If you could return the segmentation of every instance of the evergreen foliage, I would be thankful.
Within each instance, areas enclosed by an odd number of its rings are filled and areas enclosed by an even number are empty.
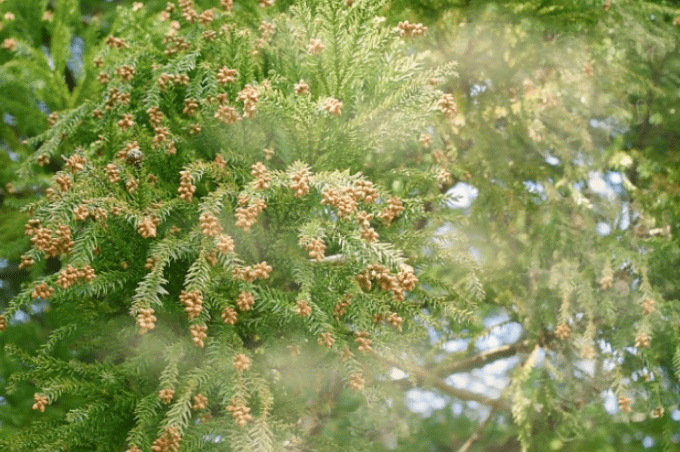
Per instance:
[[[408,321],[404,337],[397,340],[403,319],[415,318],[423,303],[411,297],[420,292],[413,267],[427,260],[421,251],[426,236],[424,204],[443,205],[435,168],[398,168],[405,158],[418,158],[418,147],[404,141],[437,117],[436,100],[443,95],[426,81],[447,71],[425,71],[419,56],[410,54],[399,34],[376,17],[384,5],[365,1],[351,7],[332,1],[302,3],[260,25],[258,33],[243,27],[239,13],[228,8],[199,11],[188,1],[159,13],[136,7],[119,9],[113,30],[94,59],[103,89],[89,101],[61,113],[52,127],[28,141],[36,150],[18,171],[22,180],[36,180],[44,163],[65,158],[44,198],[24,206],[31,218],[26,229],[34,246],[24,259],[61,258],[61,272],[37,279],[12,301],[3,314],[7,320],[40,298],[68,325],[53,332],[47,346],[33,355],[13,347],[6,350],[25,367],[11,376],[14,385],[26,380],[37,386],[34,409],[49,411],[66,399],[67,412],[48,421],[34,434],[6,440],[6,450],[48,449],[91,450],[173,450],[185,437],[188,450],[203,448],[207,438],[222,438],[216,447],[239,450],[280,448],[283,441],[302,434],[296,423],[308,408],[289,386],[314,382],[315,368],[297,382],[300,363],[283,356],[302,352],[322,361],[320,376],[333,367],[333,392],[348,385],[360,392],[373,376],[361,356],[417,333]],[[51,356],[56,343],[68,346],[72,355],[68,361]],[[285,384],[270,384],[274,371]],[[209,401],[196,409],[198,393]]]

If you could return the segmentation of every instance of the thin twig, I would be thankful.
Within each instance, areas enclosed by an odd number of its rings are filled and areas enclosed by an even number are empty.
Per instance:
[[[480,439],[483,432],[487,425],[488,425],[495,414],[496,410],[497,409],[493,408],[492,409],[487,418],[484,422],[480,424],[473,434],[458,450],[458,452],[468,452],[473,445]]]
[[[345,259],[345,256],[341,254],[336,254],[334,255],[326,256],[320,261],[315,260],[317,259],[310,259],[310,262],[331,263],[344,263]]]

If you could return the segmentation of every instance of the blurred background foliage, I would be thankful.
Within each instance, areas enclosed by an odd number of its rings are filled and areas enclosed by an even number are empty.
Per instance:
[[[666,319],[677,318],[678,292],[680,154],[678,139],[680,131],[680,13],[676,2],[664,1],[595,1],[415,2],[392,2],[392,20],[424,21],[430,26],[427,48],[435,61],[456,60],[459,77],[449,82],[464,112],[465,123],[450,137],[458,164],[474,173],[471,183],[479,192],[470,209],[469,235],[494,275],[484,282],[487,291],[517,307],[519,299],[532,297],[530,279],[540,277],[538,261],[557,260],[575,250],[600,246],[609,242],[614,256],[617,247],[629,239],[630,249],[650,254],[649,279],[667,301]],[[547,419],[532,432],[543,450],[672,450],[679,441],[678,410],[659,419],[638,417],[635,423],[614,422],[601,407],[593,406],[582,414],[587,430],[569,432],[569,419]],[[677,326],[668,325],[656,333],[661,347],[656,355],[670,369],[677,354]],[[448,407],[424,421],[432,428],[448,416]],[[676,376],[663,383],[673,393],[678,389]],[[502,447],[490,446],[483,450],[515,450],[511,440]],[[456,450],[446,438],[437,450]],[[593,205],[591,217],[582,214],[581,205]],[[628,294],[624,278],[620,284],[618,296]],[[626,369],[636,380],[635,365]],[[589,279],[599,279],[601,274],[584,274]],[[543,310],[542,302],[529,309]],[[616,312],[620,323],[626,312]],[[613,337],[626,329],[614,328]],[[543,327],[533,322],[537,332]]]
[[[458,77],[441,81],[444,91],[454,93],[461,115],[448,134],[434,137],[434,144],[445,151],[458,193],[471,201],[461,205],[467,216],[457,227],[468,239],[461,246],[473,249],[483,267],[485,299],[473,308],[481,320],[498,314],[498,306],[505,306],[510,319],[523,323],[522,338],[550,334],[540,304],[523,305],[522,300],[541,300],[540,273],[565,256],[584,256],[588,247],[625,246],[650,254],[649,281],[665,301],[665,317],[677,320],[680,291],[680,13],[676,2],[641,0],[457,0],[393,0],[384,15],[395,25],[404,20],[428,26],[426,38],[412,42],[414,50],[427,51],[433,66],[455,60]],[[116,22],[116,7],[133,3],[92,0],[6,0],[0,4],[0,44],[16,39],[16,51],[0,48],[0,267],[0,306],[4,307],[28,278],[28,272],[18,269],[19,257],[30,245],[22,230],[27,218],[18,209],[42,193],[62,162],[54,162],[31,180],[16,180],[15,167],[33,151],[23,141],[47,129],[50,114],[80,105],[98,90],[93,59]],[[583,418],[536,416],[531,432],[536,450],[669,451],[680,442],[680,412],[675,409],[658,418],[642,417],[624,423],[598,403],[572,414]],[[481,435],[472,450],[505,451],[520,450],[510,414],[494,414],[494,423],[483,424],[488,412],[471,402],[462,405],[450,396],[437,395],[446,402],[400,421],[409,435],[397,444],[388,431],[375,441],[375,450],[459,451],[473,434]],[[0,437],[27,427],[37,414],[31,409],[33,389],[28,385],[10,397],[1,389],[17,365],[0,352]],[[38,348],[61,322],[47,311],[12,321],[0,344],[16,343],[29,352]],[[678,346],[677,332],[656,331],[655,354],[668,354],[665,364],[672,376],[672,358]],[[257,29],[260,20],[257,1],[235,1],[243,22]],[[430,271],[455,285],[462,275],[449,267]],[[341,408],[328,428],[341,438],[346,421]],[[537,390],[534,403],[555,404],[562,396]],[[59,264],[50,260],[29,270],[34,274],[58,272]],[[677,378],[664,381],[659,393],[662,398],[678,391]],[[470,337],[484,337],[484,324],[467,325]],[[461,327],[443,322],[439,342]],[[144,3],[150,11],[162,11],[166,4],[162,0]],[[531,379],[542,382],[551,378],[541,369],[534,369]],[[632,332],[624,328],[611,332],[612,342]],[[565,383],[575,398],[580,390],[578,381]],[[278,0],[275,7],[283,12],[293,1]],[[68,360],[69,349],[56,349],[55,356]],[[592,255],[592,269],[608,258]],[[353,412],[355,406],[350,399],[341,407]],[[201,7],[215,6],[213,1],[195,1]],[[635,258],[634,254],[616,257],[617,262]],[[603,276],[588,270],[591,281]],[[590,204],[589,216],[579,209]],[[69,409],[68,398],[60,408]]]

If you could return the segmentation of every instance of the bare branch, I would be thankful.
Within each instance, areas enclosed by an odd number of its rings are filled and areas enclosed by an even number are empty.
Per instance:
[[[336,254],[334,255],[326,256],[320,261],[315,260],[317,259],[310,259],[310,262],[331,263],[336,263],[341,264],[345,262],[345,256],[341,254]]]
[[[511,406],[509,402],[501,398],[496,399],[490,398],[480,394],[462,389],[456,388],[445,383],[442,379],[423,368],[418,366],[401,364],[389,358],[381,356],[376,353],[372,354],[382,362],[387,365],[402,369],[414,377],[421,384],[431,386],[445,393],[462,400],[474,401],[484,405],[493,407],[495,409],[509,410]]]
[[[479,440],[483,431],[490,422],[494,415],[497,409],[493,408],[484,422],[480,424],[473,434],[458,450],[458,452],[468,452],[475,442]]]
[[[481,367],[492,361],[512,356],[531,349],[532,345],[530,341],[526,340],[515,344],[506,345],[471,356],[467,358],[460,359],[450,363],[446,363],[438,366],[432,372],[440,377],[444,377],[454,373],[470,371],[470,370]]]

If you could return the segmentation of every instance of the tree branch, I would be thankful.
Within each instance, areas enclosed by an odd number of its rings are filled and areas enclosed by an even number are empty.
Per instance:
[[[468,452],[475,442],[479,440],[483,431],[490,422],[495,414],[496,410],[494,407],[489,414],[486,420],[482,423],[479,426],[473,434],[458,450],[458,452]]]
[[[462,389],[456,388],[445,383],[442,379],[419,366],[402,364],[389,358],[373,353],[376,358],[387,365],[402,369],[414,377],[415,377],[419,384],[429,385],[447,394],[462,400],[474,401],[484,405],[489,406],[495,409],[509,410],[511,406],[509,402],[501,398],[495,399],[473,392]]]
[[[444,377],[454,373],[470,371],[470,370],[481,367],[492,361],[516,355],[518,353],[531,349],[532,345],[530,341],[526,340],[521,342],[503,346],[490,350],[462,359],[440,365],[433,370],[433,373],[441,377]]]

